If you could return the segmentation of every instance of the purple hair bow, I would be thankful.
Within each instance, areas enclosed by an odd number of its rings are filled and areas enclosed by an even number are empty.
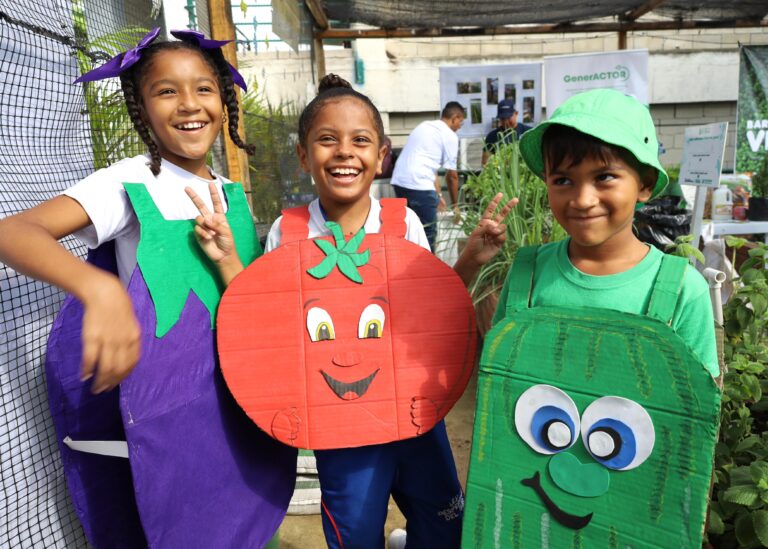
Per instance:
[[[117,76],[137,62],[141,56],[141,52],[151,44],[156,39],[161,29],[157,26],[144,36],[139,42],[137,46],[117,55],[104,64],[88,72],[76,79],[74,83],[94,81]]]
[[[181,40],[195,43],[202,49],[214,49],[219,48],[231,42],[231,40],[223,41],[210,39],[206,39],[203,33],[195,30],[170,30],[171,35]],[[230,73],[234,83],[240,87],[243,91],[247,91],[247,87],[244,79],[240,73],[232,65],[228,63]]]
[[[89,82],[118,76],[133,65],[141,58],[141,53],[159,36],[160,28],[156,27],[144,36],[135,47],[117,55],[102,65],[88,72],[76,79],[74,83]],[[171,34],[175,37],[188,42],[192,42],[202,49],[217,49],[230,42],[208,39],[199,31],[189,30],[172,30]],[[247,88],[244,78],[232,65],[228,63],[230,73],[235,84],[247,92]]]

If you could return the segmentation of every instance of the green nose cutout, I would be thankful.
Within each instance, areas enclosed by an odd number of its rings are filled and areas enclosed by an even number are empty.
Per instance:
[[[608,491],[610,483],[610,475],[608,470],[597,463],[581,463],[578,458],[567,452],[562,452],[551,457],[548,466],[550,475],[555,484],[564,491],[580,497],[599,497]]]

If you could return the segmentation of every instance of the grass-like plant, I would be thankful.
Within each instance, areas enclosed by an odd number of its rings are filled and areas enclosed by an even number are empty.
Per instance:
[[[565,231],[555,220],[549,207],[545,183],[532,172],[522,160],[517,142],[498,146],[496,153],[492,155],[482,172],[469,178],[467,182],[461,189],[461,199],[462,227],[467,235],[475,227],[491,199],[499,192],[503,193],[505,201],[517,196],[520,201],[507,218],[507,242],[498,255],[482,268],[469,288],[475,304],[500,290],[518,249],[523,246],[536,245],[563,239],[566,235]]]

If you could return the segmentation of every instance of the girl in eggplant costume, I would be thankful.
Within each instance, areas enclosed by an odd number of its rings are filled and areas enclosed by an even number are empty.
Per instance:
[[[240,258],[246,265],[261,253],[242,188],[211,171],[204,160],[224,123],[228,121],[229,135],[239,148],[254,152],[237,134],[238,106],[233,83],[245,89],[243,78],[226,62],[220,49],[225,42],[209,40],[196,31],[171,31],[180,41],[155,41],[160,29],[153,29],[138,45],[77,80],[83,83],[119,75],[129,115],[149,152],[96,172],[55,198],[1,222],[0,259],[19,271],[58,286],[71,294],[60,311],[49,340],[47,371],[50,404],[71,496],[89,541],[96,547],[262,547],[273,536],[285,513],[294,486],[296,450],[275,442],[253,425],[232,400],[223,383],[215,358],[214,319],[222,288],[215,267],[200,250],[193,235],[197,209],[184,193],[190,187],[207,199],[210,182],[227,211]],[[91,248],[89,264],[67,252],[56,240],[73,233]]]

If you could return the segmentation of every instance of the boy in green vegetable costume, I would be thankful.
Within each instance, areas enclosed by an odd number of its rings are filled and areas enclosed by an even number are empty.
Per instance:
[[[550,548],[701,547],[717,426],[720,396],[713,378],[719,373],[708,284],[683,258],[667,256],[639,241],[631,231],[635,205],[657,195],[669,181],[658,160],[658,144],[648,108],[614,90],[593,90],[570,98],[544,123],[523,135],[519,146],[525,162],[545,180],[552,213],[570,236],[565,241],[520,250],[506,281],[481,360],[472,453],[470,463],[462,544],[466,548]]]

